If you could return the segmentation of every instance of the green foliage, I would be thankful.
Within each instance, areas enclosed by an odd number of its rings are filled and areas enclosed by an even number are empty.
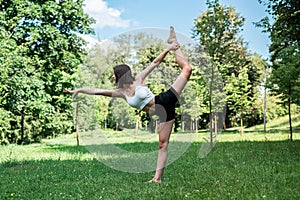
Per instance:
[[[195,26],[193,32],[193,37],[199,40],[200,44],[204,47],[207,52],[213,59],[215,61],[221,64],[231,64],[231,68],[227,68],[222,74],[229,74],[229,75],[233,72],[239,72],[239,67],[245,64],[246,48],[244,47],[244,43],[242,39],[237,36],[242,29],[245,19],[237,13],[235,11],[234,7],[227,7],[220,5],[218,1],[211,2],[207,1],[208,9],[199,16],[195,21]]]
[[[223,82],[224,86],[219,86],[220,89],[224,89],[227,95],[228,107],[226,111],[226,123],[227,127],[236,125],[234,122],[237,115],[241,118],[241,110],[246,109],[245,105],[247,105],[247,111],[251,110],[254,112],[254,102],[258,92],[257,87],[262,79],[259,79],[260,74],[262,74],[262,68],[253,61],[253,56],[249,54],[244,41],[238,36],[244,23],[244,18],[237,13],[235,11],[234,7],[227,7],[219,4],[218,0],[214,1],[207,1],[208,9],[199,16],[195,21],[195,26],[193,32],[193,38],[198,39],[210,58],[209,62],[215,63],[210,66],[216,66],[216,70],[212,67],[213,71],[207,74],[212,75],[215,73],[220,75],[215,77],[222,78],[219,82]],[[234,77],[244,80],[233,84]],[[255,119],[251,119],[251,115],[248,115],[248,121],[256,121]],[[211,99],[219,100],[221,98],[215,97]],[[236,96],[243,97],[242,99]],[[247,86],[245,90],[244,86]],[[249,109],[251,106],[253,109]]]
[[[70,99],[62,94],[63,88],[69,88],[72,84],[74,78],[73,74],[77,71],[78,66],[82,61],[81,57],[85,52],[83,48],[84,41],[75,33],[92,33],[90,26],[93,20],[83,13],[81,0],[77,1],[68,0],[64,1],[8,0],[10,1],[1,1],[0,16],[0,42],[1,46],[0,55],[1,81],[0,92],[0,107],[3,111],[9,113],[10,117],[8,126],[1,123],[0,127],[6,127],[1,130],[1,134],[6,136],[1,141],[15,142],[34,141],[44,137],[56,135],[60,133],[70,133],[72,130],[72,121],[71,114]]]
[[[225,88],[227,95],[228,101],[228,105],[233,109],[236,114],[236,117],[241,120],[240,121],[241,131],[243,127],[243,116],[249,112],[251,103],[253,100],[249,98],[250,94],[249,96],[250,91],[249,90],[251,86],[250,86],[248,77],[247,70],[246,68],[242,68],[237,78],[233,73],[229,81],[229,82],[225,87]]]
[[[272,74],[270,78],[271,88],[276,94],[283,94],[279,96],[287,103],[290,117],[291,117],[291,104],[293,103],[300,104],[300,98],[299,93],[300,89],[300,71],[299,67],[300,45],[300,4],[298,0],[274,0],[264,1],[260,0],[259,2],[267,5],[267,11],[273,18],[274,22],[270,24],[269,20],[265,18],[260,21],[257,25],[264,28],[265,31],[270,33],[271,44],[269,50],[271,54],[272,69]],[[292,141],[292,125],[290,122],[290,138]]]
[[[269,86],[272,90],[278,94],[282,94],[281,97],[285,102],[289,99],[293,102],[299,104],[299,89],[300,71],[299,66],[300,32],[300,5],[298,0],[270,0],[266,1],[260,0],[259,2],[267,6],[266,11],[272,16],[274,21],[271,23],[269,19],[265,18],[255,24],[259,27],[263,27],[264,31],[270,33],[271,44],[269,49],[271,54],[272,68],[272,73]]]
[[[0,108],[0,125],[1,123],[0,130],[0,144],[8,144],[9,142],[9,137],[7,137],[11,135],[10,130],[10,120],[8,120],[12,117],[10,117],[10,113],[2,108]]]
[[[243,113],[247,111],[249,107],[251,100],[247,98],[249,98],[249,88],[250,88],[248,76],[246,69],[247,68],[242,68],[237,78],[233,73],[229,81],[225,88],[227,93],[228,100],[228,104],[232,106],[233,110],[238,113]]]
[[[279,53],[280,57],[280,61],[275,62],[276,66],[274,70],[272,72],[270,79],[270,81],[272,85],[272,91],[276,93],[277,94],[282,94],[281,97],[284,101],[291,99],[291,102],[300,105],[299,95],[300,91],[300,69],[299,67],[300,63],[299,59],[300,55],[299,51],[299,47],[287,47]]]

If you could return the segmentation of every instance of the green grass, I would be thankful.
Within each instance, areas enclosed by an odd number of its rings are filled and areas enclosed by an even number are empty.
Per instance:
[[[62,136],[58,138],[44,141],[40,144],[33,144],[25,146],[10,145],[6,146],[0,146],[0,199],[300,199],[300,145],[299,134],[295,134],[298,139],[292,142],[282,139],[283,133],[279,133],[266,135],[257,133],[246,134],[242,137],[237,134],[229,134],[225,133],[207,156],[201,159],[198,155],[202,144],[200,140],[195,140],[185,153],[178,160],[167,166],[162,184],[149,184],[143,183],[153,177],[153,172],[141,173],[128,173],[112,169],[101,163],[90,154],[84,146],[75,146],[76,142],[74,136]],[[122,133],[115,133],[117,145],[121,148],[139,152],[143,149],[155,149],[157,145],[154,137],[146,142],[132,141],[128,139],[128,135]],[[113,134],[107,132],[108,137],[113,138]],[[171,137],[176,138],[176,134]]]
[[[288,116],[283,116],[285,117],[280,117],[280,118],[269,121],[267,121],[266,125],[267,131],[273,131],[284,130],[289,131],[289,120]],[[291,116],[292,120],[292,123],[293,129],[299,131],[300,129],[300,114],[295,114]],[[249,128],[251,130],[262,130],[264,129],[264,125],[262,124],[260,125],[259,125]]]

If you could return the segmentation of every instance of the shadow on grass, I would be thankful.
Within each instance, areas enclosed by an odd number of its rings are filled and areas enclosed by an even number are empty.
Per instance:
[[[60,152],[64,152],[72,154],[76,154],[81,153],[83,154],[88,153],[90,152],[86,149],[86,147],[81,145],[77,146],[73,145],[55,144],[46,144],[46,146],[42,148],[46,151],[55,152],[59,151]]]
[[[128,173],[112,169],[93,158],[85,159],[79,157],[90,153],[85,146],[46,145],[45,153],[54,153],[50,158],[40,160],[26,159],[22,161],[13,161],[1,163],[0,184],[1,188],[0,193],[0,199],[14,198],[19,199],[101,199],[179,199],[183,198],[196,199],[221,199],[225,198],[244,199],[258,199],[262,198],[273,199],[297,199],[300,195],[300,188],[298,180],[300,180],[300,140],[292,142],[288,141],[252,142],[218,142],[212,152],[202,159],[197,156],[202,143],[193,143],[179,159],[166,168],[163,183],[159,185],[143,183],[152,177],[153,172],[141,173]],[[141,148],[155,148],[157,143],[133,143],[131,144],[119,144],[120,148],[133,150],[139,152]],[[63,161],[61,154],[69,154]]]
[[[158,148],[157,142],[136,142],[132,143],[105,144],[86,145],[82,146],[68,146],[59,144],[59,145],[52,144],[45,147],[44,148],[45,151],[59,154],[71,154],[69,158],[75,157],[79,155],[85,156],[90,155],[90,159],[91,158],[95,159],[104,164],[116,170],[133,173],[143,173],[148,172],[155,171],[156,167]],[[190,146],[192,142],[183,142],[171,141],[168,148],[169,156],[168,164],[172,163],[181,157],[187,150]]]

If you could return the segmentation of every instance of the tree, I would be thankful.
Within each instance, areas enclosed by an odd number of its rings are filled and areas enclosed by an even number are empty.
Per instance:
[[[235,11],[234,7],[227,7],[219,4],[218,0],[207,1],[208,9],[195,20],[195,26],[193,32],[193,38],[197,39],[204,48],[214,64],[217,68],[208,74],[220,73],[225,85],[229,84],[233,73],[236,78],[246,68],[247,77],[249,81],[249,92],[243,95],[248,95],[248,99],[254,99],[250,97],[255,96],[256,88],[258,84],[257,80],[258,72],[255,65],[251,64],[251,57],[248,53],[244,40],[240,37],[238,35],[242,28],[245,19],[237,13]],[[232,121],[235,120],[229,116],[236,116],[234,104],[228,104],[226,121],[226,125],[233,125]],[[233,97],[232,95],[228,94],[227,98]],[[234,99],[228,99],[231,103]],[[224,121],[224,129],[226,127]],[[214,69],[212,66],[211,70]]]
[[[226,92],[227,90],[228,98],[228,104],[231,105],[237,115],[238,116],[236,117],[240,119],[240,133],[242,136],[243,132],[243,128],[244,124],[243,122],[243,118],[247,113],[249,110],[250,105],[253,100],[249,98],[250,87],[249,82],[248,76],[246,68],[242,68],[237,78],[234,73],[232,75],[229,83],[225,87]]]
[[[246,65],[247,61],[245,58],[247,51],[242,38],[238,37],[239,33],[242,29],[245,19],[237,13],[235,11],[234,7],[227,7],[220,5],[218,0],[212,1],[207,1],[208,9],[198,17],[195,21],[195,25],[193,31],[193,38],[198,39],[200,43],[206,50],[208,55],[212,58],[214,62],[220,63],[221,65],[226,64],[230,64],[227,68],[220,72],[223,74],[230,76],[232,72],[238,73],[240,67]]]
[[[82,0],[74,1],[70,0],[60,1],[51,0],[47,1],[33,0],[0,0],[0,27],[1,33],[0,42],[1,46],[0,55],[1,76],[0,78],[1,84],[0,88],[1,96],[0,107],[11,116],[10,123],[10,127],[5,130],[6,137],[9,138],[9,142],[14,142],[18,140],[23,143],[25,138],[36,140],[41,137],[52,136],[61,133],[68,133],[72,131],[73,123],[70,104],[71,99],[62,93],[63,88],[68,88],[72,86],[72,81],[79,65],[82,61],[82,55],[86,53],[82,46],[86,43],[76,33],[88,34],[93,32],[90,26],[94,21],[84,13],[82,8],[83,4]]]
[[[198,45],[198,47],[193,49],[194,51],[189,58],[191,65],[199,67],[195,69],[194,67],[190,82],[193,88],[198,88],[194,91],[198,97],[194,98],[197,101],[199,101],[200,106],[195,106],[199,109],[192,108],[191,114],[197,112],[199,113],[197,117],[201,116],[208,116],[208,118],[202,120],[202,122],[205,121],[209,127],[210,131],[210,134],[208,139],[209,143],[209,148],[213,147],[215,140],[219,131],[222,129],[224,120],[224,109],[226,106],[226,98],[225,94],[223,90],[224,86],[221,74],[210,56],[204,51],[202,47]]]
[[[300,104],[299,87],[300,89],[300,70],[299,66],[300,62],[299,60],[300,52],[300,2],[297,0],[269,0],[267,1],[259,0],[259,2],[267,6],[266,11],[272,16],[274,21],[271,24],[268,17],[263,18],[260,22],[256,23],[257,27],[262,27],[264,32],[269,32],[270,34],[271,43],[269,50],[271,54],[272,70],[270,81],[270,88],[277,94],[282,94],[281,96],[282,100],[288,104],[288,109],[290,125],[290,138],[292,141],[291,107],[291,103]]]

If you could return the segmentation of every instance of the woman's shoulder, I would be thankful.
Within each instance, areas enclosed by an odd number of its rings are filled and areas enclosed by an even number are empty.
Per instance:
[[[117,88],[113,90],[114,92],[114,96],[116,97],[125,98],[125,92],[123,88]]]

